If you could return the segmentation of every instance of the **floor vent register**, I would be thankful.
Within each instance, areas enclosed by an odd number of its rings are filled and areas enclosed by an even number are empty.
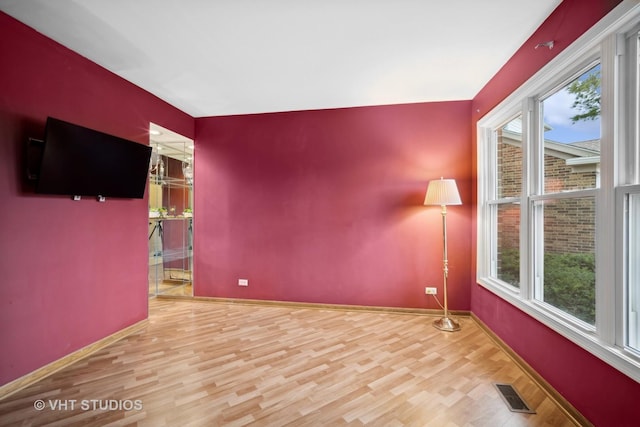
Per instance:
[[[494,384],[500,395],[503,399],[509,408],[513,412],[517,412],[524,413],[535,414],[536,412],[530,408],[511,384],[499,384]]]

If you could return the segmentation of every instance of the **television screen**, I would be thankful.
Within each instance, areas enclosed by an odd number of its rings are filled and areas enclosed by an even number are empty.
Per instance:
[[[49,117],[46,124],[43,152],[35,189],[36,193],[47,194],[124,198],[143,198],[147,179],[152,148],[148,146],[80,126],[57,119]]]

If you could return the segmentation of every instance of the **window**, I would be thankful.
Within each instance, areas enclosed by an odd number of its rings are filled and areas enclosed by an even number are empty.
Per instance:
[[[626,138],[629,143],[625,145],[624,166],[622,180],[627,184],[618,189],[622,197],[618,197],[617,204],[622,214],[623,227],[621,238],[623,249],[623,277],[626,315],[624,343],[627,347],[640,354],[640,184],[640,139],[640,32],[637,27],[628,35],[627,44],[628,59],[627,64],[629,88],[627,104],[627,133]]]
[[[640,235],[640,188],[635,187],[635,193],[628,192],[624,195],[625,201],[625,256],[625,272],[626,289],[628,297],[626,309],[628,313],[627,323],[628,323],[626,340],[627,346],[635,351],[640,352],[640,239],[636,238]]]
[[[640,382],[640,40],[640,5],[624,2],[571,47],[567,49],[478,123],[478,283],[513,304]]]
[[[492,224],[496,235],[495,245],[492,249],[492,276],[518,289],[520,281],[520,207],[520,197],[522,190],[522,117],[518,116],[496,131],[495,137],[496,145],[495,156],[492,160],[496,165],[495,184],[492,189],[493,198],[489,202],[491,209]]]
[[[625,183],[640,183],[640,29],[635,28],[630,34],[627,40],[627,64],[626,68],[630,74],[627,80],[628,99],[626,104],[627,108],[627,137],[631,142],[626,145],[625,156],[626,161],[624,171],[628,173],[622,178]]]
[[[535,229],[536,247],[534,261],[536,290],[535,298],[568,315],[572,316],[591,325],[595,324],[595,197],[568,197],[534,202],[534,215],[540,216],[541,229]]]
[[[531,171],[531,178],[534,182],[532,202],[534,251],[535,298],[568,315],[595,326],[595,224],[596,214],[595,191],[599,184],[601,133],[600,129],[601,67],[599,62],[580,71],[578,76],[540,101],[539,114],[535,116],[536,125],[540,128],[541,141],[537,150],[534,144],[532,157],[537,168]],[[538,181],[542,181],[541,188],[535,188]]]

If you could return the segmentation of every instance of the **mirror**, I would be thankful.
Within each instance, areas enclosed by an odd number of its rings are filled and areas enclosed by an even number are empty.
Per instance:
[[[161,294],[174,295],[192,295],[192,283],[193,199],[193,170],[194,148],[193,140],[151,123],[150,128],[150,145],[153,149],[149,169],[149,297]]]

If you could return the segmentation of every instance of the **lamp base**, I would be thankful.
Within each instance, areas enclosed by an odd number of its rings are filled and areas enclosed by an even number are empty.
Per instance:
[[[433,322],[433,326],[438,329],[443,331],[452,332],[459,331],[461,328],[459,323],[455,320],[451,318],[447,317],[443,317]]]

